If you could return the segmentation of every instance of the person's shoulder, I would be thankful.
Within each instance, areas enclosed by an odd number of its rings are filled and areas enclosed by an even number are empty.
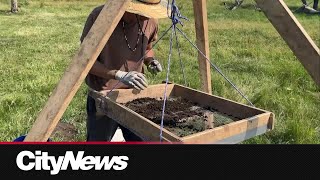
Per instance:
[[[152,18],[150,18],[149,21],[149,23],[155,26],[158,26],[158,19]]]
[[[90,15],[93,16],[98,16],[99,14],[102,10],[104,6],[105,5],[101,5],[96,7],[91,11]]]
[[[92,12],[99,13],[101,12],[104,6],[105,5],[100,5],[96,7],[95,7]]]
[[[159,27],[158,22],[158,20],[153,18],[150,18],[149,20],[149,24],[152,30],[153,31],[157,31],[158,29],[158,25]]]

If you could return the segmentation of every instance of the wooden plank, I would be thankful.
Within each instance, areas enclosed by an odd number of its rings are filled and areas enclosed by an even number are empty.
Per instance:
[[[238,119],[242,119],[254,116],[268,111],[253,107],[233,101],[213,95],[208,94],[200,91],[179,85],[175,84],[173,91],[173,96],[178,96],[182,97],[206,107],[207,106],[212,108],[220,112],[237,118]]]
[[[135,99],[147,97],[152,98],[157,98],[164,97],[165,87],[165,85],[163,84],[160,84],[156,85],[149,85],[148,88],[142,91],[140,91],[133,89],[116,89],[109,93],[110,92],[109,90],[105,91],[98,92],[104,96],[108,95],[109,98],[117,102],[118,103],[126,103]],[[167,96],[169,96],[174,86],[173,84],[168,84],[167,91]],[[95,91],[93,90],[91,89],[91,91]]]
[[[97,102],[98,108],[100,112],[98,113],[102,113],[113,119],[122,125],[129,129],[135,133],[139,136],[145,139],[146,137],[150,141],[160,141],[160,126],[156,124],[135,112],[126,107],[122,105],[117,103],[109,98],[98,92],[94,91],[90,91],[90,96],[94,98]],[[163,128],[163,136],[165,142],[181,142],[180,138],[167,130]]]
[[[258,5],[272,24],[288,45],[307,71],[318,86],[320,86],[320,53],[319,49],[305,30],[284,2],[283,0],[255,0]]]
[[[91,29],[81,45],[80,49],[78,52],[73,58],[71,63],[47,102],[45,106],[40,113],[33,126],[24,141],[47,141],[47,140],[55,128],[60,119],[88,73],[100,53],[113,32],[118,23],[122,17],[126,9],[129,4],[130,0],[119,0],[115,1],[107,1],[105,5]]]
[[[195,25],[197,42],[197,46],[204,54],[210,60],[209,43],[208,28],[207,11],[206,0],[193,0],[194,13],[195,21]],[[202,90],[207,93],[212,94],[211,78],[210,63],[205,59],[201,53],[198,53],[198,59],[200,75],[201,83]]]
[[[214,128],[215,129],[207,130],[202,132],[187,136],[182,138],[183,143],[190,144],[197,144],[201,143],[203,144],[210,143],[214,143],[214,142],[223,140],[236,135],[241,134],[256,128],[267,125],[271,128],[270,121],[273,118],[270,118],[272,113],[265,113],[249,118],[232,123],[218,127]]]
[[[254,134],[254,129],[258,129],[263,126],[267,126],[269,131],[274,128],[274,114],[260,109],[240,104],[236,102],[221,98],[199,91],[176,84],[169,84],[168,92],[167,96],[174,97],[182,97],[205,106],[218,107],[222,112],[226,111],[230,114],[244,117],[235,122],[208,130],[183,137],[182,138],[163,128],[163,137],[165,137],[165,142],[192,143],[199,143],[201,144],[206,143],[223,142],[223,140],[237,136],[243,136],[243,133],[250,132],[250,134]],[[92,90],[90,91],[90,95],[97,100],[97,105],[102,111],[98,113],[103,113],[134,132],[138,135],[152,141],[159,141],[160,126],[119,103],[125,103],[135,99],[146,97],[151,97],[155,98],[162,97],[165,86],[165,84],[160,84],[158,85],[151,85],[145,90],[134,93],[133,89],[118,89],[114,90],[114,94],[110,93],[110,98],[106,98],[106,92],[104,91],[99,92]]]
[[[262,126],[252,129],[246,131],[242,133],[241,133],[228,137],[227,138],[212,142],[207,143],[209,144],[235,144],[240,143],[251,138],[264,134],[270,131],[270,130],[267,125],[262,125]]]

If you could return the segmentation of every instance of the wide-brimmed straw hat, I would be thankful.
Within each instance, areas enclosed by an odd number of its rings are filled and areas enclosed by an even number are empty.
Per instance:
[[[127,10],[125,11],[136,14],[150,18],[159,19],[164,18],[168,18],[168,14],[170,16],[171,5],[170,7],[170,4],[168,9],[168,4],[167,0],[132,0]]]

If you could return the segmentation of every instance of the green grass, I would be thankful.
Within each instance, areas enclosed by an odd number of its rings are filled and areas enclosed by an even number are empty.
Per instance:
[[[210,48],[210,59],[257,107],[274,112],[276,116],[276,125],[273,131],[246,141],[243,143],[266,144],[302,144],[307,143],[314,144],[320,142],[319,126],[320,122],[320,91],[306,71],[261,11],[255,11],[250,1],[245,1],[244,6],[234,11],[229,11],[224,8],[222,0],[208,0],[208,9]],[[87,16],[95,6],[102,4],[106,1],[39,1],[21,0],[19,14],[8,14],[10,0],[0,0],[0,109],[0,141],[11,141],[20,135],[27,134],[64,72],[79,47],[79,38]],[[72,141],[85,141],[85,132],[86,113],[85,109],[86,97],[86,87],[84,83],[79,90],[60,121],[70,123],[76,127],[77,134]],[[199,73],[197,59],[197,52],[180,35],[179,38],[188,86],[196,89],[200,89]],[[212,82],[213,94],[243,103],[248,104],[227,81],[212,68]],[[320,17],[301,14],[295,14],[297,18],[317,45],[320,46]],[[181,0],[177,2],[181,10],[182,14],[190,18],[190,22],[184,22],[185,26],[180,28],[195,42],[195,35],[192,5],[191,0]],[[157,58],[162,62],[163,66],[167,68],[169,45],[169,34],[155,47]],[[176,49],[174,49],[172,59],[170,81],[180,84],[184,84]],[[165,79],[166,73],[164,72],[155,77],[147,73],[150,84],[160,83]],[[285,0],[289,7],[293,10],[301,6],[300,1],[292,0]],[[160,20],[160,36],[169,26],[170,20]],[[64,141],[63,137],[52,137],[56,141]]]

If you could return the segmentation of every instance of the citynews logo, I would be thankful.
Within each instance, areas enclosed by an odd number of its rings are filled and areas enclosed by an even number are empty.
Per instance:
[[[74,153],[71,151],[67,151],[64,156],[60,156],[57,158],[54,156],[49,156],[48,152],[36,151],[34,153],[30,151],[22,151],[17,155],[16,159],[16,163],[19,168],[24,171],[29,171],[34,169],[37,170],[43,170],[50,171],[50,175],[56,175],[62,170],[66,170],[70,164],[72,170],[92,170],[90,169],[99,170],[111,170],[111,169],[119,171],[127,168],[129,159],[128,156],[102,156],[104,157],[98,156],[84,156],[84,151],[79,151],[75,157]]]

